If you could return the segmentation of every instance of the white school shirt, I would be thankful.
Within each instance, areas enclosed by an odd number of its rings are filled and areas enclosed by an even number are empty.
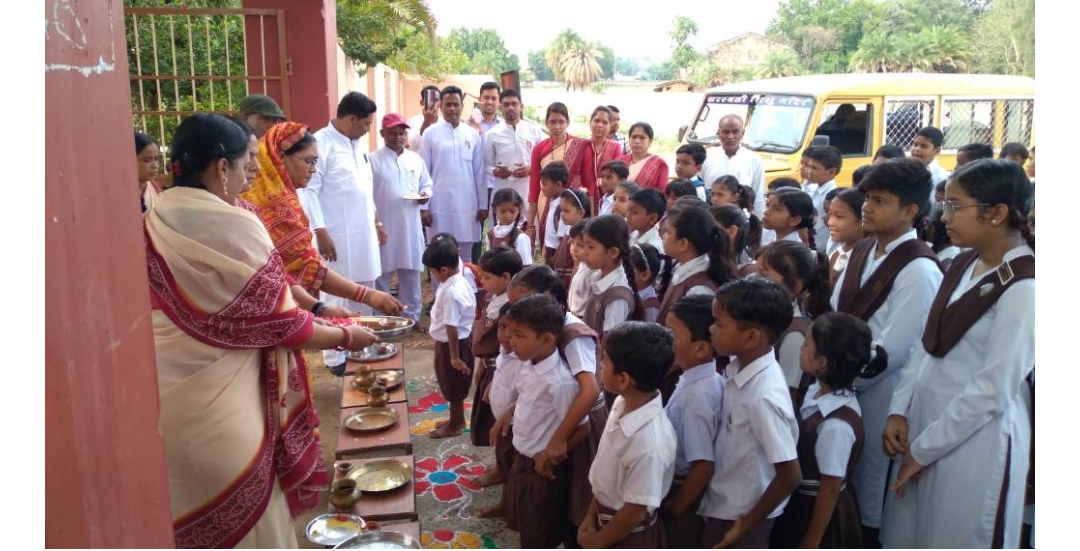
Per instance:
[[[601,199],[600,204],[598,210],[598,216],[607,214],[611,214],[613,211],[613,193],[609,194],[605,194]]]
[[[532,243],[528,235],[523,231],[520,230],[513,244],[511,244],[512,248],[518,252],[522,260],[523,266],[530,266],[533,262],[533,252]],[[502,239],[509,235],[515,226],[513,224],[505,225],[497,225],[493,226],[493,233],[496,238]]]
[[[590,277],[589,291],[590,295],[589,301],[597,299],[600,294],[616,286],[621,286],[631,290],[624,268],[620,265],[604,277],[599,270],[594,270]],[[633,305],[624,300],[611,300],[604,310],[604,322],[601,333],[605,333],[627,320],[631,312]]]
[[[834,179],[820,185],[807,182],[802,183],[802,189],[811,196],[817,215],[815,222],[815,241],[814,245],[815,249],[822,251],[827,251],[830,237],[825,219],[826,215],[824,207],[825,196],[831,191],[837,187]]]
[[[571,279],[571,283],[568,292],[568,307],[570,312],[577,316],[584,315],[585,306],[590,296],[590,285],[597,271],[588,268],[582,262]]]
[[[702,500],[698,513],[704,517],[733,521],[745,516],[760,499],[776,473],[774,464],[795,460],[797,456],[798,427],[789,392],[780,367],[771,348],[762,356],[754,360],[741,370],[737,359],[727,366],[720,426],[715,443],[716,464],[714,473]],[[775,518],[781,514],[788,500],[786,499],[766,517]]]
[[[633,231],[630,235],[630,245],[632,246],[638,244],[646,243],[654,246],[660,254],[664,254],[664,248],[662,239],[659,235],[659,222],[643,234],[636,230]]]
[[[453,326],[457,328],[458,340],[470,338],[476,310],[475,291],[460,271],[440,284],[436,292],[433,305],[431,311],[430,334],[433,339],[439,342],[445,343],[449,342],[446,327]]]
[[[478,210],[487,209],[487,190],[483,169],[483,161],[479,134],[466,124],[460,122],[456,128],[445,121],[440,121],[426,130],[421,141],[419,153],[424,160],[434,183],[431,199],[427,206],[433,217],[429,237],[445,231],[451,234],[461,243],[474,243],[481,240],[481,229],[476,217]]]
[[[1029,461],[1031,396],[1026,379],[1035,363],[1035,279],[1015,282],[943,358],[933,357],[920,345],[905,370],[890,404],[890,413],[907,417],[911,456],[925,467],[918,479],[909,482],[903,500],[889,495],[882,534],[884,543],[891,546],[957,548],[990,548],[1001,487],[1009,463],[1008,497],[1005,508],[1004,547],[1018,547]],[[973,279],[974,263],[965,271],[958,287],[949,298],[950,305],[998,267]],[[1026,244],[1006,252],[1003,262],[1034,253]]]
[[[571,374],[576,377],[579,373],[586,372],[595,375],[598,358],[596,341],[588,337],[581,336],[564,343],[562,349]],[[564,326],[575,324],[585,324],[582,320],[574,314],[567,312],[564,317]]]
[[[715,462],[715,452],[714,443],[719,429],[723,402],[724,380],[717,372],[715,361],[709,361],[684,371],[678,381],[675,389],[664,409],[674,429],[677,440],[677,447],[675,463],[675,476],[687,476],[694,461]]]
[[[493,413],[496,419],[500,418],[509,408],[515,404],[518,398],[518,393],[515,385],[518,371],[523,362],[514,353],[501,348],[496,360],[496,369],[489,390],[489,402]]]
[[[847,476],[848,463],[856,437],[854,430],[846,421],[835,419],[827,419],[818,426],[815,454],[820,475],[843,478]],[[848,407],[861,417],[861,409],[854,393],[843,389],[839,393],[829,392],[816,399],[815,397],[820,390],[820,384],[816,381],[809,386],[800,409],[801,419],[807,419],[819,411],[825,417],[842,407]]]
[[[513,446],[519,453],[531,458],[544,451],[559,425],[566,416],[579,390],[579,385],[556,349],[551,355],[537,363],[526,361],[519,366],[515,384],[518,397],[513,418],[514,427]],[[587,423],[587,417],[582,419],[582,423]]]
[[[545,223],[545,230],[544,247],[552,249],[557,249],[559,245],[560,237],[564,235],[563,230],[564,224],[559,224],[556,228],[556,221],[560,211],[559,204],[559,198],[548,199],[548,214]]]
[[[308,205],[317,219],[325,221],[325,229],[334,243],[338,260],[326,262],[328,268],[355,282],[375,281],[382,273],[379,246],[375,225],[376,211],[374,199],[372,166],[367,152],[363,149],[361,140],[352,140],[340,132],[331,123],[314,133],[318,149],[317,172],[307,185]]]
[[[506,179],[501,179],[494,176],[495,167],[500,164],[513,171],[514,165],[519,163],[525,167],[531,167],[532,151],[535,145],[547,138],[539,126],[522,118],[516,126],[511,126],[504,121],[484,133],[483,137],[485,172],[486,176],[493,184],[493,189],[498,190],[509,187],[514,189],[523,200],[528,198],[530,176],[518,178],[512,176]],[[528,202],[524,202],[522,220],[528,220]]]
[[[422,159],[417,153],[406,149],[399,155],[391,149],[384,146],[370,155],[374,179],[374,200],[387,234],[387,244],[379,247],[382,273],[388,273],[399,269],[423,271],[422,255],[424,250],[423,233],[420,217],[421,205],[416,201],[403,199],[407,194],[431,194],[433,183]]]
[[[645,506],[649,515],[655,510],[669,491],[673,478],[677,442],[674,429],[663,411],[661,395],[657,392],[653,399],[632,412],[624,413],[627,404],[622,396],[615,398],[589,472],[589,479],[594,496],[599,504],[617,511],[628,503]]]
[[[680,264],[674,268],[671,283],[671,285],[678,285],[690,277],[698,273],[705,272],[708,268],[710,258],[706,255],[701,255],[691,260]],[[689,289],[684,296],[707,295],[711,295],[715,292],[708,287],[703,285],[699,285]]]
[[[801,244],[804,244],[799,234],[798,230],[795,231],[793,231],[782,238],[774,239],[774,241],[789,241]]]
[[[485,315],[487,319],[498,321],[499,317],[499,312],[503,305],[507,304],[509,302],[508,293],[505,292],[495,296],[489,301],[485,311]]]
[[[779,348],[778,362],[782,368],[787,385],[792,388],[798,388],[803,374],[799,357],[803,345],[805,341],[805,335],[797,331],[793,331],[786,336],[783,341],[776,344]],[[793,304],[793,317],[805,317],[797,299]]]
[[[647,285],[645,288],[638,291],[639,296],[643,302],[648,299],[658,297],[656,290],[652,285]],[[646,307],[645,314],[645,321],[650,322],[657,322],[657,318],[659,313],[659,307],[655,306],[650,307]]]
[[[710,185],[722,176],[733,175],[737,178],[740,184],[750,186],[755,193],[754,212],[759,218],[763,216],[766,203],[765,196],[766,188],[764,163],[759,155],[742,145],[731,158],[724,151],[720,146],[707,149],[707,157],[702,167],[701,174],[703,181]]]
[[[885,371],[872,379],[856,378],[855,385],[863,414],[864,430],[869,435],[883,434],[891,398],[899,380],[900,368],[907,364],[915,348],[920,347],[922,334],[931,305],[943,278],[942,273],[931,259],[918,258],[903,268],[897,276],[891,291],[881,306],[868,321],[874,340],[888,351],[889,361]],[[881,446],[869,445],[864,447],[855,472],[855,488],[860,510],[860,520],[865,526],[881,528],[882,505],[885,501],[889,460]],[[876,248],[871,253],[860,279],[860,284],[864,284],[874,271],[898,245],[908,240],[917,239],[914,229],[886,246],[886,256],[874,260]],[[849,264],[840,276],[831,299],[832,308],[837,309],[840,292]]]

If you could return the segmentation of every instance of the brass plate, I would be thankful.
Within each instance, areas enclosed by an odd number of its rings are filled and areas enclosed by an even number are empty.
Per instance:
[[[407,463],[389,459],[369,462],[353,468],[346,476],[356,481],[358,487],[362,493],[379,493],[393,491],[406,485],[413,476],[412,472]]]
[[[384,360],[395,356],[399,350],[397,345],[393,343],[378,343],[367,347],[360,351],[351,351],[346,354],[350,359],[362,362],[375,362]],[[380,352],[379,349],[385,347],[385,352]]]
[[[398,420],[398,414],[396,410],[385,407],[366,407],[345,419],[344,424],[347,429],[358,432],[376,432],[386,430],[394,426]]]
[[[397,370],[379,370],[374,372],[376,375],[376,382],[386,381],[385,385],[386,391],[391,391],[401,386],[404,381],[404,372]]]
[[[357,316],[349,319],[355,323],[362,325],[381,338],[385,339],[402,335],[406,333],[411,329],[415,322],[411,319],[393,316]]]

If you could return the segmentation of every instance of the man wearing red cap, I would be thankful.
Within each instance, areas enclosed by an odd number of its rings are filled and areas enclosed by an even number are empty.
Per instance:
[[[381,217],[385,221],[388,238],[380,250],[382,275],[375,281],[377,289],[389,292],[392,276],[396,271],[398,278],[399,299],[406,306],[403,315],[419,323],[421,315],[421,274],[423,270],[422,256],[424,248],[420,211],[425,208],[432,191],[433,183],[423,159],[416,152],[406,149],[409,126],[404,118],[394,112],[382,117],[380,133],[385,145],[370,155],[373,174],[374,200]]]

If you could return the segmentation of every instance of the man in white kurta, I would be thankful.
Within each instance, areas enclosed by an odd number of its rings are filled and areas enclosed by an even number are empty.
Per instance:
[[[391,113],[384,116],[380,133],[384,141],[384,146],[371,154],[375,203],[380,216],[385,222],[387,241],[380,249],[382,274],[376,281],[376,289],[388,292],[395,272],[398,278],[399,298],[405,306],[404,316],[419,322],[421,314],[421,277],[424,246],[420,216],[421,204],[427,204],[427,199],[417,200],[404,198],[410,196],[430,197],[432,193],[432,182],[422,158],[416,153],[405,148],[408,124],[400,115]]]
[[[884,372],[871,379],[857,378],[855,382],[867,441],[855,470],[855,487],[862,525],[873,528],[881,528],[890,457],[885,455],[879,438],[883,432],[893,393],[900,378],[901,369],[907,364],[916,346],[920,346],[922,333],[934,298],[943,278],[941,271],[933,261],[927,258],[916,258],[900,270],[886,299],[868,321],[874,340],[888,352],[888,364]],[[916,231],[912,229],[884,247],[885,254],[877,259],[872,251],[860,278],[860,285],[864,284],[876,270],[901,243],[917,238]],[[842,283],[852,265],[849,263],[840,277],[831,298],[831,306],[837,311]]]
[[[494,178],[494,191],[509,187],[514,189],[524,201],[528,196],[531,160],[533,147],[546,137],[538,125],[521,118],[522,105],[517,90],[506,90],[501,93],[500,104],[504,118],[503,122],[495,127],[484,136],[484,150],[485,172]],[[521,214],[521,221],[528,220],[528,205],[526,201]]]
[[[719,125],[718,133],[721,143],[721,148],[709,148],[701,172],[701,176],[706,186],[710,186],[719,178],[726,175],[734,175],[740,184],[750,186],[756,194],[753,211],[759,218],[763,216],[766,202],[765,171],[762,159],[753,151],[742,146],[742,141],[745,131],[743,121],[738,115],[729,115],[722,118]]]
[[[487,189],[483,166],[483,158],[479,133],[461,121],[462,101],[463,94],[459,88],[451,86],[443,90],[440,101],[443,120],[429,127],[422,137],[419,152],[425,163],[433,180],[432,198],[423,216],[430,225],[429,239],[439,233],[450,233],[458,241],[462,259],[466,262],[472,262],[472,244],[482,240],[479,223],[487,217]]]
[[[373,101],[356,92],[351,92],[343,97],[338,107],[337,116],[324,128],[314,133],[318,150],[317,172],[308,185],[309,209],[319,212],[314,218],[323,220],[335,254],[326,260],[328,267],[350,280],[372,288],[382,271],[379,254],[380,235],[376,228],[381,225],[377,218],[373,194],[373,177],[370,159],[359,140],[368,132],[376,107]],[[370,308],[351,301],[324,293],[323,300],[328,304],[370,314]],[[327,366],[338,366],[345,362],[345,352],[323,351]]]

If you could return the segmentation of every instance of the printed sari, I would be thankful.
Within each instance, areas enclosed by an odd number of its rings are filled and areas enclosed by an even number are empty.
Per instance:
[[[598,152],[591,139],[584,139],[579,141],[581,172],[581,183],[578,187],[584,186],[595,206],[600,201],[600,173],[603,165],[622,156],[622,147],[615,141],[608,138]]]
[[[654,188],[663,192],[666,188],[669,178],[669,168],[665,160],[659,156],[655,155],[649,155],[644,159],[635,163],[631,161],[633,157],[629,154],[618,158],[629,166],[629,180],[634,182],[644,188]]]
[[[159,385],[160,408],[159,425],[165,446],[176,545],[180,548],[296,547],[292,518],[315,505],[330,481],[322,456],[316,411],[302,354],[286,347],[304,343],[313,332],[313,315],[295,306],[282,260],[260,220],[251,213],[228,204],[205,190],[177,186],[162,193],[145,219],[146,248]]]

